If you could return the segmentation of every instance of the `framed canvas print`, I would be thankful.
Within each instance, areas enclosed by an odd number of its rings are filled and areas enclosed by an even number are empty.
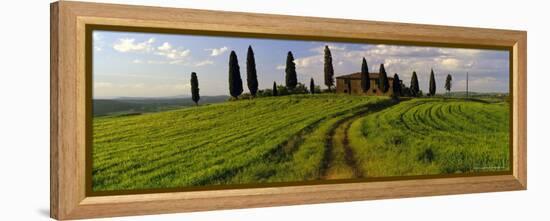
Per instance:
[[[62,2],[51,3],[51,217],[59,219],[71,219],[344,201],[517,190],[526,190],[526,31],[519,31],[365,21],[90,3]]]

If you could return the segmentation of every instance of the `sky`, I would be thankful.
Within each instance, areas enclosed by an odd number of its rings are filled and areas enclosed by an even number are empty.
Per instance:
[[[371,73],[378,71],[382,62],[389,77],[396,73],[408,87],[413,71],[417,72],[421,91],[428,91],[430,69],[434,70],[438,93],[443,93],[446,75],[451,74],[453,78],[452,91],[466,91],[466,72],[469,72],[469,90],[477,92],[509,92],[509,51],[497,50],[450,48],[335,42],[289,40],[168,34],[146,33],[94,30],[93,35],[93,98],[135,97],[165,97],[190,95],[190,80],[191,72],[197,72],[201,96],[228,95],[228,63],[230,51],[234,50],[238,57],[244,92],[249,92],[246,83],[246,56],[248,45],[252,46],[255,55],[257,72],[260,89],[271,88],[274,81],[278,84],[284,84],[285,66],[288,51],[292,51],[295,59],[299,82],[309,85],[310,78],[314,79],[315,83],[325,88],[323,73],[323,50],[325,45],[329,46],[332,54],[335,77],[361,71],[362,57],[366,59]]]

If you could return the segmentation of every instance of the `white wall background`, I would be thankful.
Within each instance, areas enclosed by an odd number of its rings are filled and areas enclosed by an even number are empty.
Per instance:
[[[548,220],[548,200],[550,184],[550,146],[546,139],[549,121],[548,88],[550,77],[548,60],[550,35],[548,23],[550,11],[545,1],[482,1],[478,0],[442,1],[414,1],[400,0],[366,1],[338,0],[332,1],[310,0],[257,1],[249,0],[228,0],[224,1],[206,0],[172,1],[168,0],[100,0],[103,2],[235,11],[372,20],[524,30],[528,30],[528,90],[529,184],[527,191],[476,194],[418,198],[264,208],[118,218],[112,220],[320,220],[402,220]],[[48,220],[49,203],[49,1],[21,1],[5,1],[0,10],[0,56],[0,209],[0,220]]]

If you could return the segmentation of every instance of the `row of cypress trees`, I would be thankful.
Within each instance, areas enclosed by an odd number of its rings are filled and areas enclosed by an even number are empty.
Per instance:
[[[419,87],[418,78],[416,71],[413,71],[413,74],[412,74],[410,86],[408,92],[409,92],[411,96],[416,97],[421,95]],[[435,95],[436,89],[435,78],[433,69],[431,69],[430,76],[429,87],[428,96],[432,96]],[[396,82],[396,81],[395,77],[394,78],[394,86]],[[395,75],[396,76],[398,77],[396,73]],[[399,81],[399,79],[396,80]]]
[[[412,96],[418,96],[421,94],[420,93],[417,74],[414,70],[413,73],[411,80],[410,91]],[[428,96],[434,96],[436,92],[436,86],[435,75],[433,69],[431,69],[430,74],[429,85]],[[449,73],[446,77],[444,88],[445,88],[447,92],[451,92],[450,91],[452,87],[452,77]]]
[[[434,96],[436,91],[436,83],[433,68],[430,73],[429,87],[429,91],[428,95],[430,96]],[[452,85],[452,77],[449,73],[446,77],[445,83],[444,87],[447,92],[450,92]],[[417,82],[416,84],[418,84]]]
[[[231,97],[238,98],[242,94],[243,90],[242,81],[240,73],[240,69],[237,56],[235,52],[231,51],[229,59],[229,89]],[[256,67],[254,54],[253,49],[249,45],[247,55],[247,85],[250,92],[251,96],[255,97],[258,92],[258,84]],[[296,69],[296,65],[294,61],[294,56],[290,50],[287,54],[285,73],[285,87],[292,91],[297,87],[298,83]],[[274,96],[278,96],[277,85],[275,81],[273,84],[273,90],[272,92]],[[315,84],[312,78],[310,84],[310,92],[314,93]]]
[[[435,95],[436,90],[436,86],[434,74],[433,69],[432,69],[430,74],[429,89],[429,96],[431,96]],[[448,92],[450,92],[452,87],[452,78],[451,74],[449,74],[446,76],[444,88]]]
[[[243,93],[243,85],[240,73],[240,68],[238,62],[237,56],[235,52],[231,51],[229,58],[229,87],[230,95],[236,98]],[[247,55],[247,85],[252,96],[255,96],[258,90],[258,84],[256,66],[255,62],[254,53],[251,46],[249,45]],[[197,76],[195,72],[192,72],[191,77],[191,84],[192,100],[197,104],[200,99]]]
[[[361,87],[363,91],[367,91],[371,88],[370,81],[370,75],[368,69],[368,65],[366,60],[363,56],[361,68]],[[385,64],[380,64],[379,75],[379,89],[384,93],[388,91],[389,89],[389,82],[386,71],[384,65]],[[398,95],[402,94],[401,93],[402,88],[400,82],[399,77],[396,72],[394,75],[394,80],[392,86],[394,94]]]
[[[361,74],[361,86],[363,91],[368,91],[371,87],[369,78],[370,79],[367,62],[364,57],[362,61]],[[380,64],[379,89],[385,93],[389,88],[389,83],[385,69],[384,64]],[[411,96],[419,96],[420,92],[417,74],[414,70],[411,79],[411,83],[409,89]],[[398,96],[402,94],[403,88],[400,82],[400,79],[397,73],[395,73],[393,78],[394,78],[393,84],[392,86],[394,94]],[[428,95],[431,96],[435,95],[436,89],[435,77],[433,69],[431,69],[430,76],[429,87],[429,91]],[[449,73],[446,78],[445,86],[445,90],[450,91],[452,86],[452,77]]]
[[[240,73],[240,67],[238,63],[238,59],[235,51],[231,51],[229,58],[229,90],[232,97],[237,98],[243,93],[243,84]],[[249,45],[247,53],[247,85],[251,95],[256,96],[258,89],[257,71],[253,49]],[[285,73],[285,79],[286,87],[290,90],[295,89],[298,84],[295,61],[293,55],[290,50],[287,54]],[[330,92],[334,84],[334,69],[332,63],[332,54],[327,44],[324,49],[324,82]],[[369,90],[371,86],[367,62],[363,57],[361,69],[361,86],[363,91]],[[380,65],[379,89],[385,93],[389,88],[389,83],[385,69],[384,64]],[[191,76],[191,88],[193,101],[198,104],[200,98],[198,85],[198,81],[195,71]],[[412,96],[419,96],[420,92],[417,75],[414,71],[411,79],[410,92]],[[402,87],[400,83],[399,76],[394,73],[393,90],[394,94],[401,95]],[[435,95],[436,87],[434,73],[432,68],[430,76],[429,95]],[[446,81],[445,88],[450,92],[452,76],[448,75]],[[315,84],[313,78],[310,79],[310,93],[315,93]],[[276,82],[274,82],[272,91],[273,97],[278,95]]]

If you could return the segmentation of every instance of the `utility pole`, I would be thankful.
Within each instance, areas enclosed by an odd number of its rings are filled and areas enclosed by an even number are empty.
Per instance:
[[[468,89],[469,85],[468,86],[469,82],[469,74],[467,71],[466,84],[466,94],[468,99],[469,97],[469,87]]]

